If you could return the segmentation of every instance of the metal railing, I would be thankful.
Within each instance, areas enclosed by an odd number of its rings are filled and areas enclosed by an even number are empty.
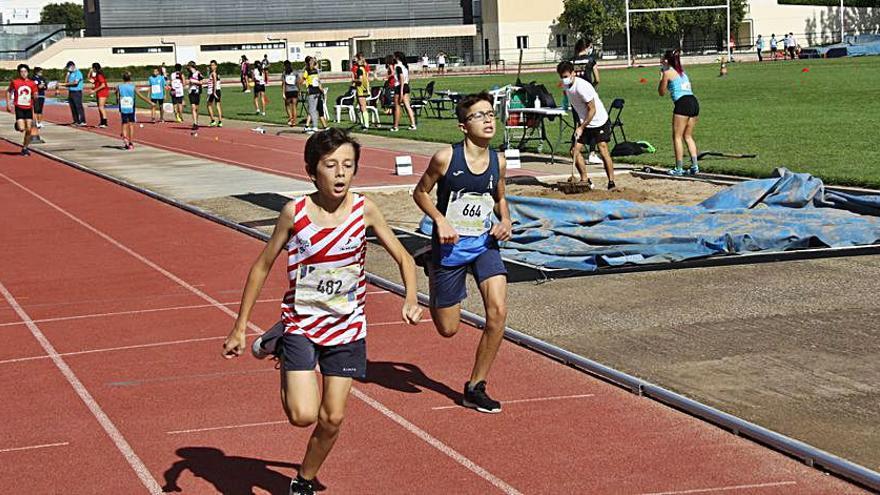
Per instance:
[[[27,60],[36,54],[44,50],[53,44],[67,37],[66,26],[56,24],[44,24],[34,25],[6,25],[0,26],[0,60]]]

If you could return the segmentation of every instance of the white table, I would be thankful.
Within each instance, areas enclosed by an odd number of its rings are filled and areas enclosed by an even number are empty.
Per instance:
[[[545,141],[550,147],[551,151],[551,163],[555,162],[555,151],[560,146],[565,125],[565,116],[569,114],[566,109],[560,107],[552,108],[539,107],[537,108],[530,107],[528,108],[508,108],[508,114],[520,114],[520,119],[523,128],[526,128],[526,116],[530,115],[538,117],[540,133],[537,137],[528,137],[528,132],[524,131],[517,148],[521,149],[525,142],[531,140],[539,140],[539,149]],[[558,118],[559,122],[559,134],[557,139],[556,148],[547,136],[545,124],[545,119],[552,117]],[[504,144],[509,148],[510,145],[509,141]]]

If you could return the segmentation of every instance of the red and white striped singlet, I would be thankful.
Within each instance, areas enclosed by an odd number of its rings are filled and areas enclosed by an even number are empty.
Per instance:
[[[346,219],[337,227],[323,228],[312,223],[306,212],[306,195],[296,200],[293,232],[286,246],[289,254],[287,270],[290,284],[282,303],[282,319],[287,333],[304,335],[317,345],[326,346],[346,344],[366,337],[366,321],[364,310],[366,287],[365,266],[366,244],[364,209],[364,196],[353,194],[351,211]],[[319,268],[335,268],[358,265],[359,276],[355,293],[356,301],[353,312],[344,316],[298,314],[296,310],[296,291],[297,275],[302,265]]]

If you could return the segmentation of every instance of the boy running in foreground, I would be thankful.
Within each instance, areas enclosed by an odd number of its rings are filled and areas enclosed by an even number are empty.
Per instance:
[[[8,112],[12,113],[14,108],[16,129],[23,133],[22,156],[30,156],[29,146],[36,129],[33,125],[34,114],[33,107],[36,98],[39,91],[36,83],[28,77],[29,67],[25,64],[20,64],[17,68],[20,77],[11,81],[6,94],[6,107]]]
[[[288,251],[287,267],[290,284],[282,303],[283,336],[278,337],[280,324],[253,342],[254,355],[261,358],[277,351],[282,362],[281,401],[292,425],[302,427],[316,425],[297,476],[290,485],[290,495],[314,494],[314,478],[338,437],[353,378],[364,378],[366,371],[366,321],[364,311],[366,284],[364,265],[366,252],[366,229],[370,227],[399,266],[406,293],[401,315],[404,322],[414,325],[421,321],[422,309],[418,306],[415,264],[386,223],[382,214],[372,201],[349,190],[358,166],[360,145],[339,128],[333,128],[308,138],[305,149],[306,169],[318,192],[288,202],[281,212],[270,240],[251,268],[243,294],[238,318],[224,345],[224,357],[233,358],[244,353],[246,327],[251,311],[275,260],[284,248]],[[315,372],[316,363],[320,365],[323,384],[322,395]]]
[[[486,393],[486,379],[501,343],[506,322],[507,273],[498,249],[498,241],[507,241],[511,236],[511,219],[505,196],[506,160],[488,147],[495,133],[495,117],[491,96],[484,92],[465,97],[455,106],[460,128],[464,135],[464,142],[437,152],[413,192],[413,198],[421,210],[433,220],[431,259],[429,265],[431,315],[438,331],[443,337],[452,337],[457,333],[460,321],[460,302],[466,298],[466,274],[470,270],[479,286],[486,313],[486,325],[477,349],[475,362],[469,381],[465,384],[463,406],[487,413],[499,413],[502,405]],[[431,202],[430,193],[436,184],[438,188],[436,205]],[[501,220],[493,222],[493,213]]]
[[[125,150],[133,150],[133,138],[134,126],[136,122],[135,111],[135,97],[139,98],[151,106],[151,110],[155,108],[155,103],[143,96],[131,81],[131,76],[130,72],[124,72],[122,76],[123,83],[116,87],[117,98],[121,115],[123,146]]]

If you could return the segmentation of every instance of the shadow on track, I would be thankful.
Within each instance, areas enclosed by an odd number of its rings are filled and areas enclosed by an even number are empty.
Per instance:
[[[357,380],[362,383],[373,383],[394,390],[406,393],[420,393],[424,390],[430,390],[446,397],[459,405],[463,397],[461,393],[440,382],[429,377],[415,364],[380,361],[369,361],[367,368],[367,378]]]
[[[195,476],[211,483],[217,492],[226,495],[253,495],[255,487],[270,493],[287,493],[291,477],[271,468],[299,470],[298,464],[227,455],[222,450],[212,447],[181,447],[175,453],[182,458],[165,471],[164,478],[163,493],[184,492],[177,484],[182,473],[188,470]],[[318,483],[318,491],[325,490],[324,486]]]

